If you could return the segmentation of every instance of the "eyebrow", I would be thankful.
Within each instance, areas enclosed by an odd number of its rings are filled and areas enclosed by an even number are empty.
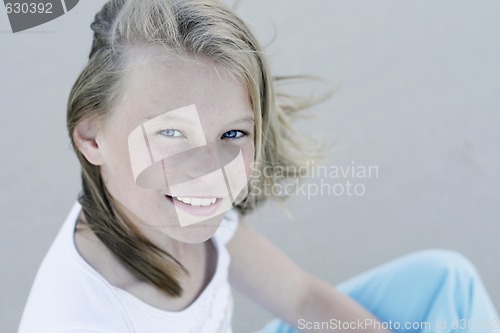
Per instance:
[[[188,119],[179,115],[168,111],[164,113],[156,115],[150,115],[144,118],[144,122],[151,120],[155,120],[156,118],[160,119],[173,120],[184,120],[182,121],[188,120]]]
[[[177,120],[179,121],[190,122],[190,119],[183,117],[178,114],[168,112],[158,115],[151,115],[146,117],[143,122],[147,122],[153,120],[153,121],[158,120],[167,120],[172,121]],[[240,124],[244,123],[248,123],[253,125],[255,123],[254,118],[253,116],[247,116],[237,119],[225,124],[226,126]],[[158,118],[160,119],[155,119]]]
[[[151,126],[156,126],[161,125],[172,122],[178,122],[183,124],[192,125],[198,125],[200,121],[200,118],[193,119],[190,117],[183,116],[183,115],[171,112],[167,112],[159,115],[154,115],[146,117],[142,124],[148,124]]]
[[[240,118],[232,121],[226,124],[227,125],[233,125],[237,124],[248,123],[253,125],[255,123],[254,118],[253,116],[245,116],[247,117]]]

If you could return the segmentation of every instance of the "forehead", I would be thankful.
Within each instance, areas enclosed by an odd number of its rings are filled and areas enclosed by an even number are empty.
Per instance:
[[[206,113],[215,114],[247,115],[253,113],[248,90],[246,86],[239,78],[226,68],[205,57],[196,57],[185,55],[180,55],[165,51],[151,48],[141,49],[134,48],[127,56],[125,73],[123,77],[125,89],[120,102],[120,109],[130,117],[145,120],[150,119],[170,111],[178,109],[188,105],[196,104],[200,116]]]

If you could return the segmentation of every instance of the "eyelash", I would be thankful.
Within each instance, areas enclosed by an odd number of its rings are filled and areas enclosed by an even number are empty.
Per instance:
[[[221,140],[222,139],[226,139],[235,140],[240,139],[248,135],[249,134],[245,131],[239,130],[230,130],[222,134]],[[166,137],[170,137],[175,138],[175,137],[184,136],[184,135],[181,131],[173,129],[165,129],[161,130],[158,130],[156,134],[162,135]],[[225,134],[233,131],[236,132],[241,133],[239,137],[224,137]],[[174,131],[179,133],[182,135],[167,135],[163,134],[167,131]]]
[[[232,130],[228,131],[224,133],[223,132],[222,138],[224,139],[229,139],[234,140],[241,139],[246,136],[248,135],[248,133],[244,131],[240,130]],[[230,132],[234,132],[233,131],[241,133],[241,136],[232,138],[225,138],[224,135],[225,134]]]
[[[160,130],[155,133],[166,137],[177,137],[180,135],[165,135],[164,133],[168,131],[175,131],[181,134],[180,136],[184,136],[184,135],[181,131],[173,129],[162,129],[164,130]]]

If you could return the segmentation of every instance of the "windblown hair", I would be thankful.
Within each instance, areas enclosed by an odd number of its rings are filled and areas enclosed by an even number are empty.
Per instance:
[[[300,136],[291,125],[291,119],[295,112],[317,102],[275,93],[275,84],[285,78],[272,77],[262,49],[248,26],[219,0],[109,0],[96,15],[91,27],[94,32],[94,37],[88,63],[77,79],[70,93],[67,109],[67,125],[73,147],[82,166],[82,191],[78,199],[81,205],[86,222],[95,234],[132,273],[172,296],[182,296],[182,290],[178,278],[181,271],[189,274],[183,265],[144,236],[124,214],[106,188],[98,166],[89,163],[80,151],[74,137],[75,126],[81,121],[90,118],[105,122],[125,90],[124,75],[127,65],[127,51],[137,45],[163,46],[166,54],[170,52],[180,55],[206,57],[226,68],[246,85],[255,115],[255,165],[262,169],[273,170],[280,167],[280,175],[290,177],[300,176],[301,167],[314,156],[314,152],[308,155],[301,145]],[[266,200],[268,191],[278,180],[271,172],[255,172],[253,180],[249,182],[248,196],[236,207],[241,214],[249,212]]]

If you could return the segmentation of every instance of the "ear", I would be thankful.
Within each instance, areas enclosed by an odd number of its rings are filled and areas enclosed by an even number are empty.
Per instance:
[[[96,139],[98,132],[98,122],[94,120],[87,118],[88,119],[81,120],[75,127],[73,134],[74,140],[76,145],[80,151],[91,164],[96,165],[102,165],[104,162],[102,151]]]

